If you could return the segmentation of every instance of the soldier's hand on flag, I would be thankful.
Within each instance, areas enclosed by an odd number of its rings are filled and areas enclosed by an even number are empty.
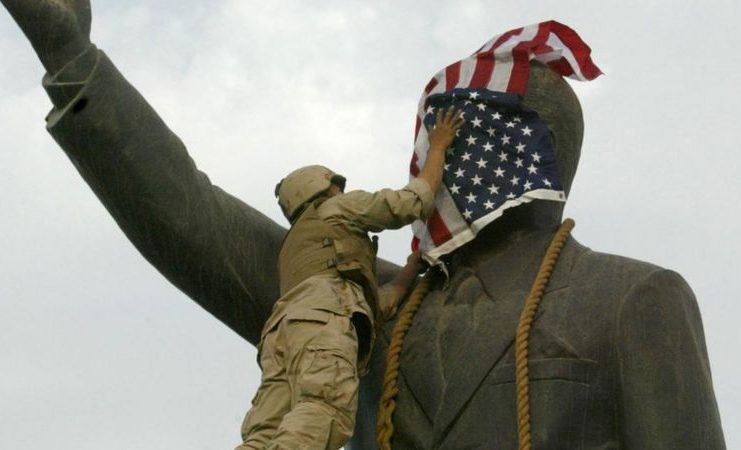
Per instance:
[[[55,74],[67,63],[87,49],[90,43],[91,12],[90,0],[0,0],[31,43],[39,58],[49,74]]]
[[[451,105],[447,110],[439,109],[436,118],[436,123],[429,132],[429,139],[430,147],[429,151],[445,151],[453,142],[456,136],[456,132],[465,122],[461,112]]]

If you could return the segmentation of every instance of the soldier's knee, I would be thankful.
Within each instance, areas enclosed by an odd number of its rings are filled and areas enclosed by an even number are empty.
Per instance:
[[[312,434],[310,440],[314,440],[318,443],[321,442],[321,448],[338,449],[344,445],[350,438],[354,430],[355,422],[355,411],[337,406],[324,401],[312,400],[307,399],[300,403],[294,411],[300,411],[299,415],[312,422],[310,426],[304,421],[303,425],[307,433]]]

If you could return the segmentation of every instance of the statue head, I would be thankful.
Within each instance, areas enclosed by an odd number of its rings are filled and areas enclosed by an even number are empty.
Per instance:
[[[425,132],[438,108],[451,104],[463,110],[467,118],[451,159],[447,160],[443,180],[447,189],[437,195],[433,220],[415,224],[413,246],[420,248],[429,260],[433,261],[472,240],[480,233],[493,227],[506,230],[549,227],[560,220],[564,203],[572,185],[578,162],[583,132],[581,108],[575,94],[563,77],[586,81],[595,79],[602,73],[590,58],[591,50],[571,28],[554,21],[548,21],[512,30],[492,38],[473,54],[438,71],[425,88],[418,107],[414,154],[410,171],[414,176],[428,149]]]
[[[550,130],[557,164],[564,190],[568,196],[575,175],[580,155],[583,133],[583,120],[581,106],[573,90],[563,76],[557,73],[544,64],[534,61],[530,65],[528,82],[523,99],[523,105],[537,112],[540,117],[547,125]]]
[[[582,110],[577,96],[565,78],[547,66],[537,61],[531,61],[529,65],[529,77],[523,99],[523,106],[535,111],[547,125],[550,132],[554,152],[562,186],[568,198],[579,161],[584,128]],[[479,248],[490,247],[513,231],[529,229],[533,227],[540,228],[557,227],[561,222],[565,203],[542,200],[537,200],[505,211],[501,219],[488,226],[477,237],[474,246]],[[472,250],[470,246],[464,246],[464,253]]]

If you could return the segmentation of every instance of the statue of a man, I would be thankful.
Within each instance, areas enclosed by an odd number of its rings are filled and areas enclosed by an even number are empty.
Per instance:
[[[254,345],[278,295],[277,252],[285,230],[259,212],[216,187],[195,166],[182,144],[111,62],[89,39],[91,17],[89,0],[0,0],[27,36],[48,73],[43,83],[55,107],[46,119],[49,131],[134,245],[172,283]],[[713,390],[700,316],[692,291],[678,274],[639,261],[597,253],[569,238],[550,279],[531,332],[529,366],[533,448],[596,449],[717,449],[725,447]],[[517,448],[513,346],[517,320],[548,243],[561,222],[563,203],[537,200],[510,210],[449,257],[449,280],[433,284],[408,333],[401,359],[393,448]],[[581,110],[573,92],[562,78],[544,66],[532,65],[523,102],[549,124],[564,191],[568,192],[576,169],[582,138]],[[383,336],[376,347],[375,370],[364,380],[358,424],[352,448],[373,449],[376,405],[385,350]],[[383,262],[378,267],[380,280],[389,279],[398,268]]]

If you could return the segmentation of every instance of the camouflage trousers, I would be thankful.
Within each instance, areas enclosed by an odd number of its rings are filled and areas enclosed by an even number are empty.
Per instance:
[[[243,444],[235,450],[279,449],[334,450],[341,448],[352,435],[357,409],[358,377],[357,359],[358,339],[350,318],[321,310],[303,309],[288,313],[274,330],[268,332],[261,343],[259,360],[263,371],[261,384],[242,425]]]

